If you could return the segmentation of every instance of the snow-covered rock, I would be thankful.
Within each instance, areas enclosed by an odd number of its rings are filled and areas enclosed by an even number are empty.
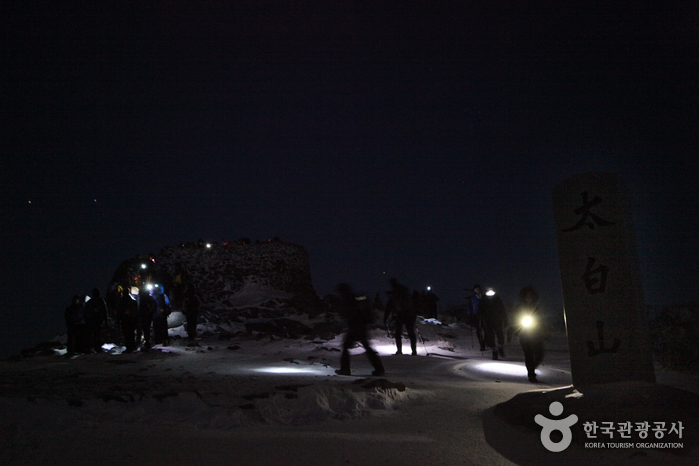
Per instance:
[[[307,250],[301,246],[274,239],[266,242],[251,243],[247,240],[218,243],[184,243],[174,247],[165,247],[157,255],[137,256],[122,263],[114,274],[113,282],[131,286],[143,286],[153,282],[163,284],[175,310],[181,308],[183,284],[187,280],[196,286],[202,312],[229,315],[247,309],[288,313],[316,313],[322,304],[313,287]]]

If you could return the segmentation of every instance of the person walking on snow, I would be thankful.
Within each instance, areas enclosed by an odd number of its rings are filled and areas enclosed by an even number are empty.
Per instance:
[[[482,289],[480,285],[476,284],[470,289],[465,290],[470,291],[474,294],[470,297],[470,299],[468,310],[468,322],[471,327],[475,329],[477,338],[480,345],[480,351],[483,352],[486,348],[484,333],[485,325],[482,312],[480,312],[480,302],[482,294]]]
[[[541,364],[544,354],[544,342],[543,344],[544,330],[543,316],[539,304],[539,298],[535,289],[531,286],[526,286],[520,291],[518,302],[515,307],[513,313],[516,324],[513,334],[519,337],[520,341],[525,357],[525,364],[527,369],[529,381],[533,383],[537,383],[537,381],[535,369]]]
[[[494,361],[505,357],[504,348],[505,339],[504,330],[508,325],[507,311],[504,304],[498,294],[493,289],[488,289],[486,292],[479,295],[479,311],[482,315],[485,333],[485,345],[492,350],[492,357]]]
[[[372,319],[373,311],[371,303],[367,300],[366,296],[357,296],[348,283],[341,283],[337,285],[337,291],[342,300],[342,313],[346,323],[347,329],[343,343],[341,357],[341,369],[334,371],[339,375],[351,375],[349,349],[358,341],[364,348],[368,358],[374,368],[372,375],[377,376],[382,376],[385,372],[383,365],[378,355],[368,343],[368,327]]]

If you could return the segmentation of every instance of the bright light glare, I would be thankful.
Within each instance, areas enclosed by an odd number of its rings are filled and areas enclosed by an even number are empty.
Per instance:
[[[395,353],[397,348],[396,347],[395,343],[392,343],[388,344],[379,344],[372,347],[375,351],[381,355],[391,355]],[[409,346],[408,344],[408,351],[410,351]]]
[[[148,284],[147,286],[146,284],[146,289],[150,291],[151,290],[153,289],[153,285],[152,284]]]
[[[146,269],[146,267],[147,267],[145,263],[142,263],[141,266],[142,269]]]
[[[496,362],[485,362],[472,366],[477,370],[491,373],[516,376],[527,376],[527,370],[525,366],[510,363]]]
[[[302,368],[280,367],[264,367],[260,368],[254,369],[255,372],[259,372],[275,374],[305,374],[312,373],[319,374],[320,372],[316,370],[308,368]]]
[[[431,286],[427,286],[427,291],[430,291],[431,290]]]
[[[525,316],[522,321],[522,325],[525,327],[533,326],[534,322],[532,318],[529,316]]]
[[[491,297],[495,295],[496,294],[494,290],[490,289],[488,290],[487,290],[485,294],[487,295],[485,296]]]
[[[211,244],[209,243],[207,243],[206,246],[207,248],[211,248]]]

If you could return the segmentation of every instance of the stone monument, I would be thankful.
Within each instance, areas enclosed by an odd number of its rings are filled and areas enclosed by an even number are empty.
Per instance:
[[[628,191],[622,179],[614,173],[593,172],[571,177],[553,188],[553,204],[572,377],[575,386],[627,381],[656,382],[648,333],[646,310],[643,298],[639,265]]]

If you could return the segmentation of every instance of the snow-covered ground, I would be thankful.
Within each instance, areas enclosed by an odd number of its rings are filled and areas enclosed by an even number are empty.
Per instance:
[[[394,343],[381,330],[373,330],[371,342],[383,359],[387,374],[380,378],[370,377],[371,367],[361,347],[352,350],[352,377],[338,376],[341,336],[333,340],[283,339],[245,330],[243,323],[223,328],[233,338],[220,341],[213,326],[199,328],[213,336],[199,341],[199,347],[186,347],[186,339],[176,339],[171,346],[125,355],[118,346],[107,352],[68,359],[59,354],[18,358],[1,362],[0,414],[3,420],[0,438],[0,464],[295,464],[304,465],[393,464],[397,465],[524,464],[699,464],[696,404],[699,382],[695,376],[658,371],[659,382],[683,389],[651,395],[643,388],[611,386],[573,393],[565,334],[555,332],[547,337],[547,355],[538,372],[541,383],[533,386],[527,379],[518,342],[507,344],[505,361],[492,361],[488,353],[481,353],[469,327],[425,322],[418,326],[425,343],[418,342],[418,356],[396,356]],[[578,425],[572,446],[560,454],[544,450],[532,418],[536,414],[548,415],[548,402],[565,400],[565,416],[575,412],[574,400],[605,400],[600,404],[580,405],[579,422],[595,418],[598,422],[616,420],[608,408],[633,398],[638,416],[666,416],[647,421],[685,421],[683,436],[682,450],[586,448],[582,425]],[[172,335],[183,335],[182,328],[173,328]]]

